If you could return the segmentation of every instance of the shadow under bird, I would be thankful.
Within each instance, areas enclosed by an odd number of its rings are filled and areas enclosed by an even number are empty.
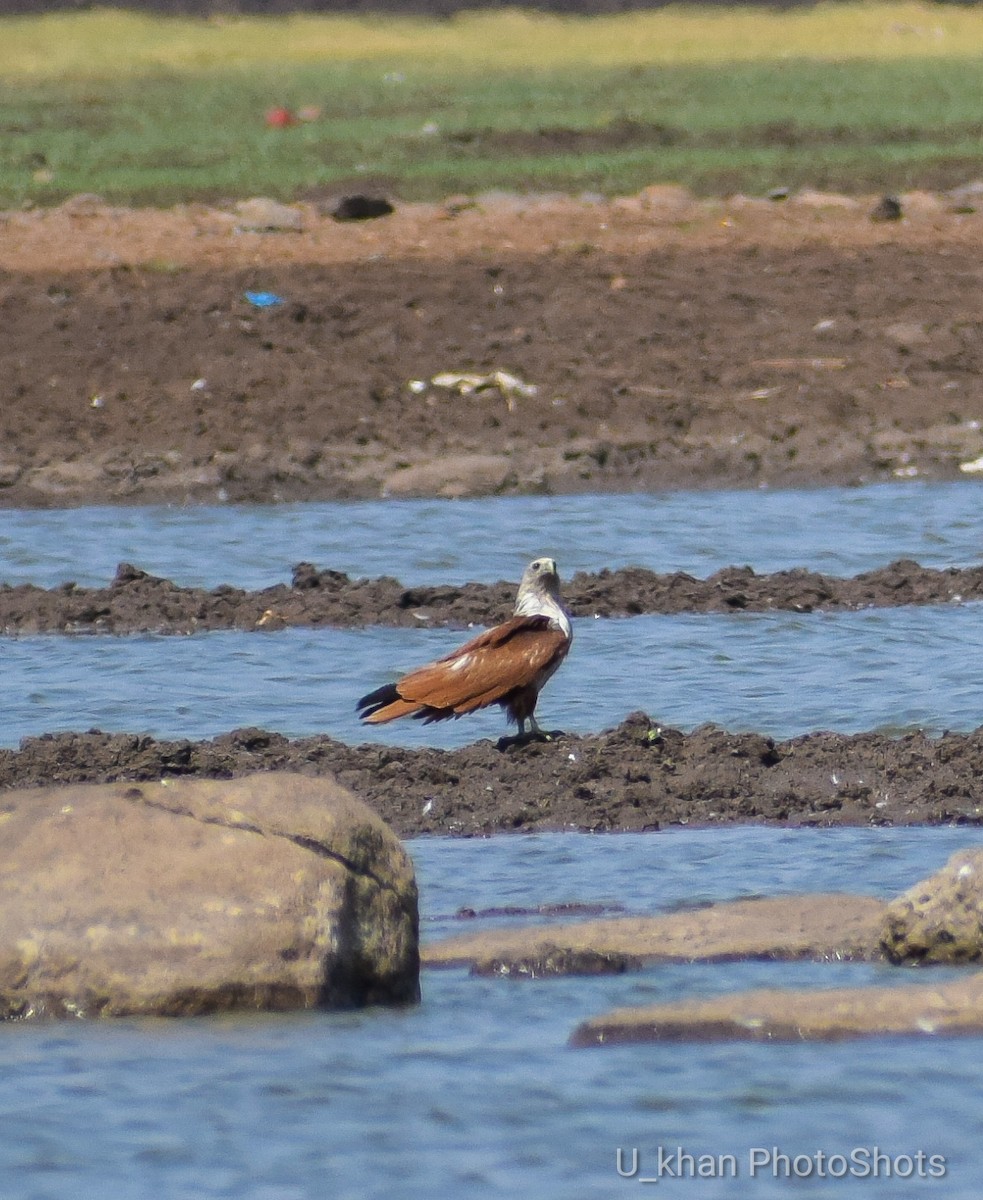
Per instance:
[[[572,633],[570,615],[563,603],[555,560],[543,556],[528,564],[519,585],[512,618],[480,634],[450,654],[418,668],[361,698],[356,705],[363,722],[379,725],[408,715],[427,723],[459,717],[496,703],[519,729],[517,738],[502,739],[502,743],[533,740],[550,740],[555,734],[542,730],[533,716],[540,690],[559,667],[571,647]]]

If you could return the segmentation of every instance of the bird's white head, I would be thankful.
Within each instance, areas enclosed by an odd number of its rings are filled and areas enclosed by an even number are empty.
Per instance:
[[[524,571],[518,590],[514,614],[522,616],[546,615],[569,636],[571,631],[569,615],[561,598],[559,577],[555,560],[544,556],[533,560]]]

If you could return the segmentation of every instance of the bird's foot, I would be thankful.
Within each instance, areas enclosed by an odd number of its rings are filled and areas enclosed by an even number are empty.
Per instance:
[[[501,751],[516,746],[523,746],[533,742],[551,742],[564,736],[564,731],[560,730],[547,731],[537,727],[536,729],[509,736],[504,736],[497,741],[497,749]]]

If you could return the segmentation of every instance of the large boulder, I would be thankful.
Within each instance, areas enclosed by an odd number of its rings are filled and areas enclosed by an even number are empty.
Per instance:
[[[983,958],[983,850],[966,850],[955,853],[940,871],[915,885],[889,904],[882,923],[881,944],[886,956],[894,963],[957,963],[976,962]]]
[[[185,780],[11,791],[0,795],[0,1017],[199,1014],[231,1009],[272,1010],[411,1002],[419,998],[418,906],[412,864],[398,840],[372,811],[331,780],[269,772],[232,781]]]

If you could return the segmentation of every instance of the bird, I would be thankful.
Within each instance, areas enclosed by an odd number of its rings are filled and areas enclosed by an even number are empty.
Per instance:
[[[573,636],[570,615],[562,600],[557,565],[551,557],[533,559],[523,573],[517,592],[513,616],[498,626],[486,630],[446,656],[418,668],[362,697],[356,705],[360,718],[367,724],[382,724],[408,715],[426,724],[459,717],[496,703],[519,729],[516,737],[501,739],[499,746],[533,740],[548,741],[558,734],[544,731],[533,716],[540,690],[561,665],[570,648]]]

